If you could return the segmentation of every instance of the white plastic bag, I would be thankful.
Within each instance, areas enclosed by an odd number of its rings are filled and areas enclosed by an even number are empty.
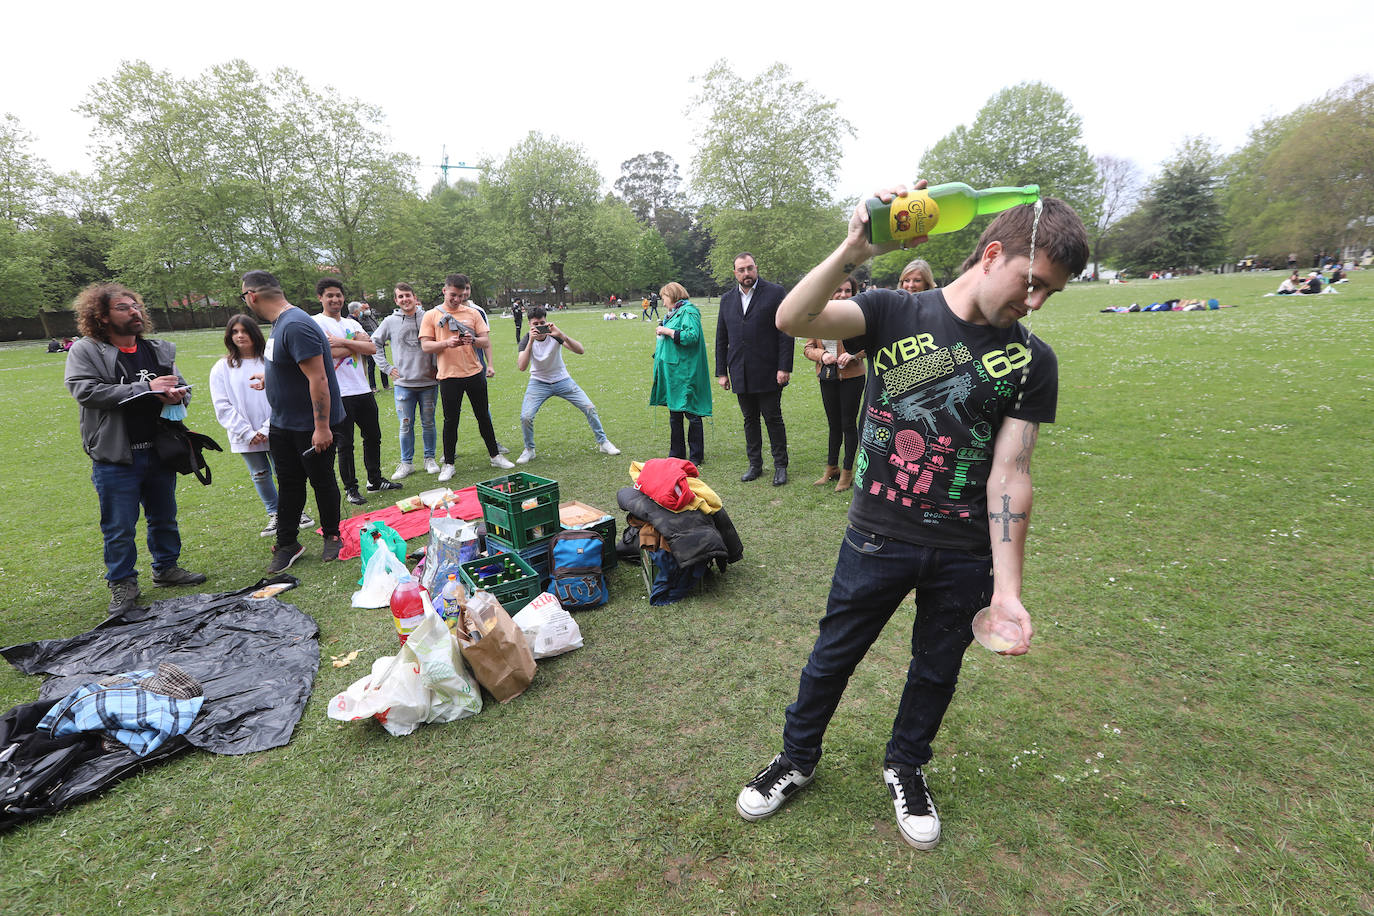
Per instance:
[[[579,626],[554,595],[544,591],[513,616],[513,620],[523,633],[535,659],[539,659],[558,655],[583,647],[583,642]]]
[[[362,588],[353,593],[351,602],[353,607],[371,609],[388,607],[392,593],[400,579],[408,574],[408,570],[403,561],[395,557],[391,550],[382,544],[373,552],[364,571]]]
[[[371,674],[355,682],[331,700],[328,709],[329,718],[341,721],[375,718],[391,735],[409,735],[419,724],[451,721],[475,714],[481,710],[480,690],[467,671],[456,642],[442,619],[426,601],[424,618],[395,656],[378,658],[373,664]]]

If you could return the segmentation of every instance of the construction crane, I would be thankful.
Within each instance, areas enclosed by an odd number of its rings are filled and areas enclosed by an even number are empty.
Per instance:
[[[481,166],[469,166],[465,162],[461,161],[456,164],[450,164],[446,148],[446,144],[442,148],[441,164],[434,166],[441,170],[446,186],[448,182],[448,173],[450,169],[457,169],[480,170]]]

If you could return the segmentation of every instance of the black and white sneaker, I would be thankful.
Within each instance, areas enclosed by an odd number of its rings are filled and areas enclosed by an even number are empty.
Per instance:
[[[380,479],[376,482],[367,483],[366,490],[371,493],[403,489],[402,484],[384,479]]]
[[[345,499],[350,503],[354,505],[366,505],[366,499],[360,493],[356,487],[345,490]]]
[[[274,545],[270,563],[267,572],[271,574],[282,573],[292,565],[305,551],[304,546],[298,543],[290,545]]]
[[[778,754],[771,763],[746,784],[737,797],[736,808],[741,817],[751,822],[760,820],[773,814],[797,791],[813,781],[815,773],[803,774],[785,754]]]
[[[885,767],[883,777],[894,804],[899,829],[903,839],[908,845],[921,850],[932,850],[938,843],[941,831],[939,816],[920,767]]]

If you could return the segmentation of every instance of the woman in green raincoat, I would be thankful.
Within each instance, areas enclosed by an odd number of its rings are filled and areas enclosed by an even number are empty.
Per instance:
[[[702,417],[711,415],[712,389],[700,312],[689,300],[686,289],[678,282],[670,282],[659,291],[667,312],[656,328],[658,337],[654,359],[654,375],[650,398],[650,405],[668,407],[670,422],[670,457],[685,458],[698,465],[704,462],[704,438]]]

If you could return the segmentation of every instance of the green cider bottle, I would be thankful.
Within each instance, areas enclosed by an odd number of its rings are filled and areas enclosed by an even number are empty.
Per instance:
[[[1033,185],[976,190],[964,183],[953,182],[908,192],[905,197],[897,197],[885,204],[878,197],[868,198],[865,202],[869,215],[868,236],[870,241],[877,244],[951,232],[964,228],[977,216],[1000,212],[1021,204],[1035,203],[1039,198],[1039,186]]]

